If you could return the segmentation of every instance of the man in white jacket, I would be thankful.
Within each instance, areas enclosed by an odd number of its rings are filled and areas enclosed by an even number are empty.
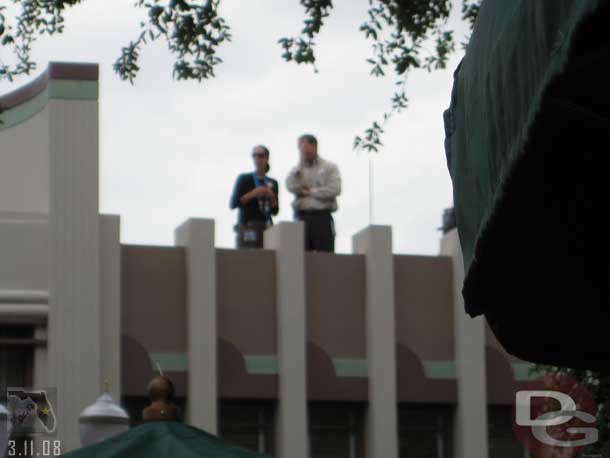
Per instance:
[[[309,251],[315,251],[334,252],[335,229],[332,214],[338,209],[337,198],[341,192],[341,178],[337,165],[322,158],[318,154],[318,141],[313,135],[305,134],[298,138],[298,146],[301,156],[299,165],[292,169],[286,181],[288,190],[296,196],[292,205],[295,212],[295,218],[305,223],[305,249]]]

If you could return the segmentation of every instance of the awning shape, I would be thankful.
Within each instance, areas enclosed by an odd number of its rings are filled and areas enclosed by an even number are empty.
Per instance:
[[[265,458],[266,456],[237,447],[226,444],[214,436],[203,431],[178,422],[149,422],[107,440],[63,455],[66,458],[211,458]]]
[[[449,170],[453,181],[457,223],[466,271],[463,293],[467,312],[473,316],[484,314],[497,337],[509,352],[525,360],[555,365],[604,370],[610,367],[610,341],[606,334],[610,320],[610,246],[605,223],[610,203],[610,33],[610,1],[604,0],[484,0],[465,57],[456,71],[451,106],[445,113],[446,151]]]

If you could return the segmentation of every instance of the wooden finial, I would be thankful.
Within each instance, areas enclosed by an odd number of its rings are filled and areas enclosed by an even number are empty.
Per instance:
[[[174,395],[174,387],[170,378],[164,375],[159,375],[151,380],[148,386],[148,393],[151,400],[151,405],[147,407],[143,410],[143,421],[177,421],[178,413],[178,409],[171,401]]]

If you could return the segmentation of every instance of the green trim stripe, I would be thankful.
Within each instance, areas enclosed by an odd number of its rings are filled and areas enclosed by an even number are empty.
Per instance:
[[[163,371],[174,372],[188,372],[188,355],[183,353],[149,353],[152,367],[156,370],[157,362]],[[247,373],[254,375],[275,375],[279,374],[277,357],[273,355],[246,355],[245,360]],[[368,365],[366,359],[348,358],[334,358],[333,363],[337,377],[368,377]],[[449,380],[456,379],[456,367],[454,361],[425,361],[423,364],[426,376],[428,379]],[[516,380],[522,380],[529,370],[530,364],[513,364]]]
[[[272,355],[249,355],[245,357],[248,374],[257,375],[274,375],[279,374],[277,357]],[[339,358],[333,359],[335,372],[338,377],[368,377],[368,372],[366,360],[361,359]]]
[[[152,368],[156,370],[157,362],[163,371],[174,372],[188,372],[188,355],[183,353],[149,353]],[[254,375],[278,375],[278,361],[275,355],[247,355],[245,359],[247,373]],[[333,358],[336,376],[341,377],[367,377],[369,372],[366,359],[344,358]],[[454,361],[424,361],[423,366],[427,378],[441,380],[456,380],[456,366]],[[526,381],[534,379],[540,375],[532,372],[534,365],[527,363],[512,363],[511,367],[516,381]]]
[[[338,377],[368,377],[368,365],[365,359],[334,358],[333,361],[335,369],[335,372]]]
[[[48,86],[49,98],[52,99],[79,100],[97,100],[99,96],[99,85],[97,81],[64,80],[51,80]]]
[[[183,353],[150,353],[149,356],[153,370],[157,371],[157,363],[163,372],[188,372],[188,355]]]
[[[278,362],[276,356],[265,356],[258,355],[254,356],[245,356],[246,365],[247,373],[255,375],[273,375],[278,374]]]
[[[429,379],[446,380],[452,380],[457,379],[456,370],[456,365],[454,361],[423,361],[424,370],[427,378]]]
[[[97,81],[59,80],[50,80],[46,89],[21,105],[16,106],[1,113],[0,118],[2,122],[0,125],[0,130],[4,130],[17,125],[33,117],[44,109],[50,99],[61,100],[97,100],[99,96],[99,86]]]
[[[5,130],[11,127],[13,127],[33,117],[44,109],[48,103],[48,91],[46,90],[22,104],[0,113],[0,130]]]
[[[518,381],[529,381],[535,379],[539,377],[544,374],[537,373],[533,370],[536,365],[529,363],[513,363],[511,364],[515,380]]]

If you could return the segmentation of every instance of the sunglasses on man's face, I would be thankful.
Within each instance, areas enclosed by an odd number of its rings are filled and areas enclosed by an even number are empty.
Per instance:
[[[266,154],[264,153],[258,153],[254,152],[256,153],[252,153],[252,157],[255,158],[265,158],[266,156]]]

